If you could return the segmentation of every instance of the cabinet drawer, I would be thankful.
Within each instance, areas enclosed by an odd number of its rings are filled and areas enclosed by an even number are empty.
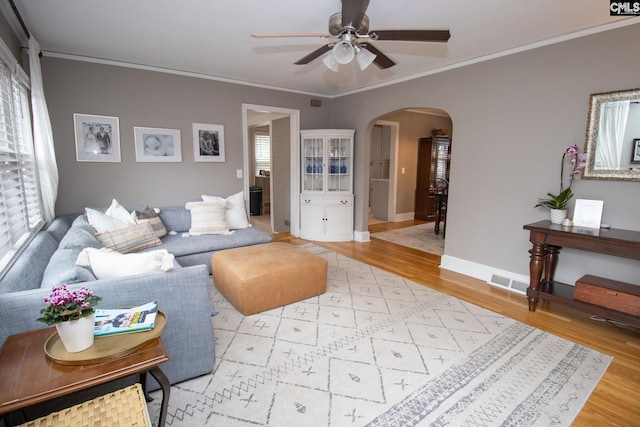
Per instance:
[[[306,194],[302,194],[300,198],[301,206],[307,205],[326,206],[342,206],[349,207],[353,206],[353,195],[335,196],[319,196]]]
[[[640,286],[635,286],[630,284],[588,275],[577,280],[574,293],[574,299],[592,304],[597,305],[633,315],[640,316]]]

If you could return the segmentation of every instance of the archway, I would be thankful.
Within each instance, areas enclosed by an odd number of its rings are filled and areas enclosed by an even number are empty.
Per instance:
[[[369,141],[370,146],[368,163],[370,168],[369,179],[369,205],[373,204],[372,211],[381,209],[373,209],[380,200],[375,198],[381,193],[388,205],[386,222],[401,222],[413,220],[415,209],[415,197],[417,174],[418,142],[420,138],[430,137],[435,129],[444,129],[451,138],[453,127],[452,120],[448,113],[442,109],[421,107],[414,107],[395,111],[385,114],[373,120]],[[376,133],[381,131],[375,126],[381,126],[383,137],[389,139],[388,162],[388,195],[378,188],[385,186],[385,176],[374,170],[376,166],[381,170],[387,167],[385,157],[376,157],[376,151],[386,153],[386,147],[379,151]],[[376,216],[372,215],[367,217],[367,227],[370,219]]]

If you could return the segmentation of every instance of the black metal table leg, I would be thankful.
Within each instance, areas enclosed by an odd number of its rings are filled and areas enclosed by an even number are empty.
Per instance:
[[[162,398],[160,414],[158,423],[158,427],[164,427],[166,420],[170,390],[170,384],[168,379],[162,370],[157,366],[152,368],[148,371],[161,387],[162,393]],[[148,403],[154,399],[148,395],[146,391],[146,372],[141,372],[141,382],[143,389],[143,393]]]
[[[170,394],[170,385],[169,381],[167,377],[164,373],[159,367],[155,366],[148,371],[158,383],[162,390],[163,394],[161,406],[160,416],[158,424],[159,427],[164,427],[166,420],[168,405]]]

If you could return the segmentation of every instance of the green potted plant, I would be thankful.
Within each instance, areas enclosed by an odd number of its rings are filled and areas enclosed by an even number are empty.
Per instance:
[[[575,144],[566,148],[561,161],[560,186],[560,192],[556,195],[551,193],[547,193],[548,198],[540,198],[534,207],[544,207],[550,209],[550,213],[551,223],[560,224],[567,217],[568,204],[573,195],[571,188],[576,177],[581,173],[584,168],[586,160],[586,155],[579,153],[579,147]],[[564,167],[567,156],[569,156],[569,164],[570,168],[569,175],[569,184],[567,188],[564,188]]]
[[[49,305],[41,310],[41,316],[37,320],[50,325],[55,325],[60,339],[68,352],[78,352],[86,349],[93,344],[94,332],[94,308],[102,298],[95,296],[92,291],[84,287],[71,290],[65,283],[53,288],[48,296],[43,301]]]
[[[540,198],[538,202],[534,207],[544,207],[550,209],[562,210],[566,210],[569,200],[574,196],[570,187],[563,190],[559,193],[555,195],[551,193],[546,193],[549,197],[544,199]]]

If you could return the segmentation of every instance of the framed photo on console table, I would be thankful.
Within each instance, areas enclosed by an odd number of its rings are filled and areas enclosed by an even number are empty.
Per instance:
[[[194,160],[197,162],[225,162],[224,125],[218,125],[197,123],[193,123]]]
[[[633,139],[632,144],[632,149],[633,149],[631,162],[634,163],[640,163],[640,139]]]
[[[138,127],[134,127],[136,158],[137,162],[182,162],[181,149],[181,137],[179,129],[169,129]]]
[[[118,117],[104,116],[74,113],[74,125],[76,152],[76,157],[78,162],[84,161],[89,162],[121,162],[120,151],[119,122]]]
[[[577,227],[600,228],[604,202],[602,200],[598,200],[576,199],[575,203],[573,225]]]

